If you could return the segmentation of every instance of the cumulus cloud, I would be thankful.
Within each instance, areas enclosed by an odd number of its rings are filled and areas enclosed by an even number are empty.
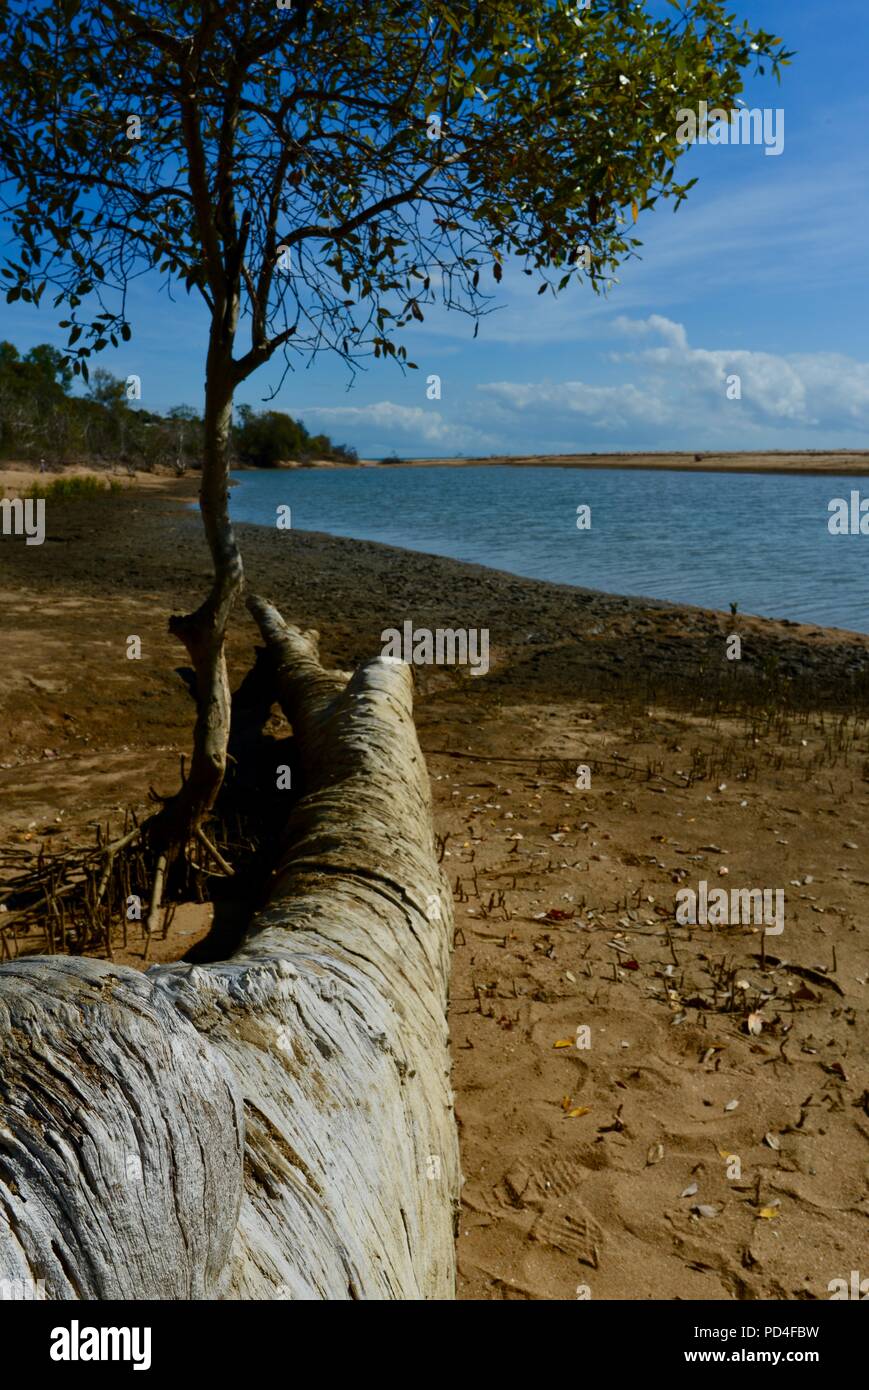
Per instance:
[[[503,382],[483,384],[479,389],[506,412],[546,412],[551,423],[558,414],[580,418],[596,429],[605,430],[616,428],[629,422],[663,424],[670,418],[668,404],[653,393],[628,383],[622,386],[596,386],[577,381],[539,384]]]
[[[855,447],[858,438],[844,439],[849,426],[869,427],[869,364],[833,353],[778,355],[741,349],[691,347],[683,325],[657,314],[644,319],[617,318],[613,323],[613,331],[634,343],[646,339],[650,345],[607,354],[625,380],[604,386],[579,380],[540,383],[499,381],[478,387],[496,411],[502,428],[510,416],[536,426],[546,435],[576,433],[575,449],[628,447],[652,449],[707,447],[738,448]],[[575,428],[580,419],[587,428],[581,435]]]
[[[613,323],[613,331],[628,336],[644,336],[657,333],[673,350],[685,350],[687,346],[687,335],[684,326],[658,314],[654,314],[645,319],[634,319],[621,315],[617,316]]]
[[[864,447],[869,421],[869,363],[835,353],[776,354],[740,348],[693,346],[683,324],[657,313],[644,318],[617,317],[606,326],[605,340],[612,346],[589,361],[589,373],[600,379],[526,380],[496,379],[464,391],[453,382],[440,401],[413,406],[386,400],[355,406],[314,407],[300,411],[307,425],[353,441],[363,455],[381,456],[392,450],[412,455],[555,452],[776,449]]]
[[[427,453],[434,447],[445,453],[493,448],[496,441],[492,437],[459,418],[447,418],[437,404],[430,407],[409,406],[386,400],[359,406],[312,407],[299,411],[307,425],[360,441],[359,453],[385,451],[399,443],[408,446],[412,452]]]

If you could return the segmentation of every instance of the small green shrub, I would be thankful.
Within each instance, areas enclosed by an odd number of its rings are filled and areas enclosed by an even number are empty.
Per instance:
[[[59,477],[46,484],[34,482],[26,495],[33,498],[48,498],[62,500],[89,500],[99,496],[118,494],[121,489],[120,483],[114,479],[105,480],[91,476]]]

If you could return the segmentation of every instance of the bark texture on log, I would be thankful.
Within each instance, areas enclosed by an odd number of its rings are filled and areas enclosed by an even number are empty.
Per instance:
[[[0,1281],[44,1281],[46,1298],[212,1298],[228,1285],[226,1270],[242,1196],[243,1114],[238,1085],[221,1055],[183,1018],[148,976],[101,961],[61,957],[21,959],[0,967]]]
[[[427,773],[412,721],[410,670],[377,658],[350,678],[321,670],[313,636],[287,627],[269,605],[251,598],[250,607],[274,656],[279,697],[302,745],[304,794],[294,809],[267,903],[231,961],[207,966],[155,966],[144,976],[103,962],[43,959],[0,966],[0,1278],[45,1278],[48,1298],[452,1298],[455,1285],[454,1229],[460,1182],[445,1017],[452,915],[450,895],[435,858]],[[122,1183],[107,1181],[109,1154]]]

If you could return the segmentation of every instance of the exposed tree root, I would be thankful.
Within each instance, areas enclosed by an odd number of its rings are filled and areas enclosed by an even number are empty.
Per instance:
[[[278,809],[286,810],[286,792],[270,793],[275,762],[293,761],[292,739],[277,743],[262,732],[275,700],[275,686],[261,649],[233,697],[227,777],[210,817],[182,831],[185,819],[174,814],[180,792],[169,798],[151,790],[157,808],[141,820],[133,811],[126,812],[120,835],[108,823],[97,827],[95,841],[58,851],[43,843],[37,851],[14,847],[0,847],[0,961],[35,952],[113,957],[115,948],[141,947],[147,960],[154,937],[167,931],[179,901],[205,902],[228,888],[227,880],[233,879],[254,908],[256,893],[252,867],[258,856],[269,853]],[[166,840],[173,824],[183,838]],[[181,759],[182,792],[186,783]]]
[[[215,818],[208,835],[202,828],[171,857],[150,842],[149,831],[153,816],[111,840],[109,825],[98,829],[93,846],[80,845],[58,852],[41,845],[35,856],[31,852],[0,848],[0,852],[0,932],[0,960],[38,951],[50,954],[103,955],[113,959],[114,948],[142,942],[146,960],[151,940],[160,933],[162,909],[173,910],[179,900],[192,898],[201,902],[209,896],[207,886],[216,874],[211,864],[218,865],[221,878],[234,875],[226,853],[250,857],[258,848],[252,839],[230,840],[231,830],[221,818]],[[166,935],[170,917],[163,922],[162,936]]]

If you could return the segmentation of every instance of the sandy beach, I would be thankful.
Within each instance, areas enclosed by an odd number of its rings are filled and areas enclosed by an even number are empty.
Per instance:
[[[865,1261],[869,1119],[866,983],[869,972],[869,636],[583,591],[362,541],[239,526],[249,586],[273,599],[288,620],[321,630],[323,657],[346,670],[380,652],[382,630],[403,624],[489,628],[492,669],[482,678],[451,668],[416,669],[416,723],[433,783],[437,835],[457,905],[450,1027],[465,1182],[459,1237],[460,1297],[472,1299],[815,1299]],[[5,536],[0,545],[0,790],[0,842],[17,847],[74,844],[92,838],[92,824],[147,805],[149,787],[171,791],[190,736],[192,707],[165,619],[199,600],[210,573],[190,477],[125,486],[106,498],[49,505],[43,547]],[[677,925],[674,895],[704,880],[714,886],[781,888],[786,902],[783,934],[764,938],[758,926]],[[869,455],[729,455],[731,468],[869,473]],[[211,909],[192,905],[177,914],[161,958],[206,951]],[[228,656],[234,684],[248,670],[258,636],[242,610],[233,619]],[[596,455],[580,460],[466,460],[600,467],[712,467],[711,460],[663,463]],[[125,659],[127,635],[142,637],[142,661]],[[724,659],[731,634],[742,637],[742,661]],[[142,968],[140,941],[116,958]],[[277,712],[269,725],[276,740],[290,733]]]
[[[424,458],[401,460],[405,466],[439,465],[443,466],[500,465],[523,467],[544,467],[644,469],[708,472],[740,472],[786,474],[837,474],[861,476],[869,474],[869,451],[842,450],[791,452],[627,453],[570,454]],[[360,460],[369,466],[384,461]]]

